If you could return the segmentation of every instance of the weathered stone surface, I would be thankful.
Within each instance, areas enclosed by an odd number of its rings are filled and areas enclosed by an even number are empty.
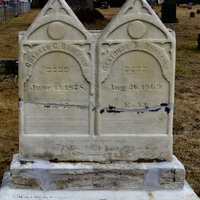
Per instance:
[[[79,21],[64,0],[50,0],[27,32],[19,33],[20,49],[19,91],[20,127],[20,155],[15,155],[11,165],[10,174],[5,174],[2,187],[0,191],[0,200],[23,200],[27,199],[38,200],[46,199],[59,200],[63,199],[84,200],[141,200],[198,200],[198,198],[185,182],[185,171],[183,166],[172,154],[172,128],[174,93],[175,43],[174,33],[166,29],[145,0],[128,0],[117,15],[103,31],[87,31]]]
[[[26,189],[34,188],[46,190],[64,189],[69,190],[116,190],[120,189],[125,190],[131,190],[168,189],[179,189],[183,188],[185,177],[185,171],[183,165],[174,156],[172,162],[164,161],[166,162],[142,163],[131,162],[94,163],[90,162],[72,163],[66,163],[62,162],[56,163],[43,160],[29,159],[20,158],[16,153],[13,159],[11,166],[11,184],[12,188],[28,188]]]
[[[77,191],[55,190],[50,190],[48,191],[40,189],[39,190],[27,189],[11,189],[9,186],[9,179],[8,181],[9,176],[7,173],[4,177],[3,185],[0,191],[0,200],[25,200],[29,199],[34,200],[67,200],[65,199],[74,200],[86,200],[91,199],[98,200],[102,199],[113,200],[133,200],[131,199],[138,200],[200,200],[186,182],[182,189],[168,190],[164,190],[132,191],[127,191],[123,190],[111,191],[106,190],[100,191],[89,191],[91,190],[85,191],[81,190]]]
[[[143,1],[128,1],[110,23],[103,31],[97,43],[99,57],[98,68],[98,95],[97,99],[99,108],[97,115],[98,123],[97,131],[100,136],[115,137],[123,138],[125,144],[129,143],[134,150],[128,152],[127,156],[132,160],[141,158],[150,159],[154,157],[169,160],[172,158],[172,128],[174,93],[175,50],[175,39],[172,32],[166,29],[158,18],[153,10]]]
[[[135,161],[172,160],[172,125],[174,94],[175,40],[172,31],[167,30],[145,0],[133,0],[127,1],[121,10],[108,26],[102,31],[86,31],[64,0],[50,0],[24,36],[20,37],[20,68],[19,72],[20,108],[20,153],[21,157],[52,159],[63,161]]]
[[[74,146],[69,140],[71,137],[79,138],[77,137],[87,138],[93,131],[93,123],[92,110],[94,99],[94,39],[90,33],[86,30],[64,0],[50,0],[25,34],[20,33],[19,41],[20,45],[19,70],[19,96],[21,101],[19,102],[20,108],[20,154],[27,157],[57,158],[67,160],[73,160],[72,152],[74,147],[71,148],[67,145]],[[67,154],[67,148],[71,155]]]

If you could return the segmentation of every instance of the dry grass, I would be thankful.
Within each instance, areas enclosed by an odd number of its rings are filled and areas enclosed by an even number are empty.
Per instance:
[[[18,151],[18,108],[17,104],[18,98],[16,83],[14,81],[13,82],[14,78],[13,76],[0,75],[0,122],[1,120],[0,129],[0,179],[2,179],[2,176],[5,171],[9,169],[10,162],[13,154],[14,153]]]
[[[21,31],[25,31],[30,26],[32,22],[40,11],[41,10],[33,9],[35,10],[31,10],[27,13],[25,13],[21,15],[20,16],[9,20],[0,24],[0,57],[1,59],[5,58],[6,59],[13,58],[17,59],[18,57],[18,33]]]
[[[187,179],[198,195],[200,196],[200,97],[200,51],[197,50],[197,38],[200,31],[200,15],[196,14],[196,18],[190,18],[190,12],[200,9],[200,5],[195,5],[191,11],[186,8],[177,8],[177,18],[179,19],[179,23],[173,24],[166,24],[167,27],[175,30],[177,39],[177,56],[176,79],[175,104],[174,123],[174,153],[181,161],[185,165],[187,173]],[[9,169],[10,162],[14,153],[18,152],[18,111],[17,104],[18,98],[17,89],[14,76],[0,75],[0,119],[1,123],[0,132],[0,180],[4,172]],[[31,10],[30,12],[19,16],[4,23],[0,24],[0,58],[13,58],[17,59],[18,51],[17,36],[19,31],[26,30],[30,25],[38,13],[38,10]],[[89,29],[103,29],[110,19],[119,9],[114,8],[109,9],[100,10],[108,20],[100,21],[94,24],[83,24]],[[160,15],[160,6],[155,7],[155,11]]]

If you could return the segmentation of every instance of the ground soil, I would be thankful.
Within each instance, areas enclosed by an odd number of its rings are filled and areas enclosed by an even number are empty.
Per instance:
[[[168,24],[164,24],[169,28],[173,29],[176,33],[177,43],[176,84],[175,95],[174,129],[174,153],[184,165],[187,171],[186,178],[197,194],[200,196],[200,51],[198,48],[198,44],[197,39],[200,32],[200,14],[196,13],[197,9],[200,9],[200,5],[194,5],[191,11],[183,6],[177,7],[177,17],[180,23]],[[0,155],[0,180],[1,180],[4,172],[9,169],[10,164],[13,154],[18,152],[18,96],[17,75],[0,73]],[[40,10],[31,10],[31,11],[5,22],[0,24],[0,59],[18,59],[18,46],[17,42],[18,32],[27,30],[38,13]],[[102,29],[107,24],[110,19],[118,10],[117,8],[109,8],[111,9],[99,10],[105,15],[106,19],[93,24],[84,24],[87,29]],[[161,6],[155,6],[154,8],[159,17],[160,15]],[[195,12],[195,18],[190,17],[190,12]]]

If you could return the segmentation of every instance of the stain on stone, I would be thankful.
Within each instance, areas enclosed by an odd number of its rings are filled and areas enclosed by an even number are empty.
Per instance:
[[[100,114],[104,113],[104,109],[101,109],[100,112]]]
[[[45,105],[44,108],[50,108],[50,106],[49,105]]]
[[[121,111],[117,110],[107,110],[108,113],[121,113]]]
[[[60,161],[56,158],[48,160],[51,162],[58,163]]]
[[[149,110],[149,112],[156,112],[162,109],[160,108],[156,108],[158,109]]]
[[[155,199],[152,193],[150,192],[146,193],[148,194],[148,200],[154,200]]]
[[[101,185],[99,184],[94,184],[94,188],[101,188]]]
[[[29,163],[33,164],[34,162],[35,161],[22,160],[20,160],[20,164],[25,164]]]
[[[117,108],[114,106],[109,105],[109,109],[112,110]]]
[[[160,106],[165,107],[163,106],[168,106],[168,104],[166,103],[161,103]]]
[[[167,107],[166,106],[165,110],[167,113],[168,115],[170,113],[170,109]]]
[[[107,109],[107,112],[110,113],[119,113],[123,111],[118,110],[117,111],[115,106],[113,106],[109,105],[109,109]]]
[[[151,159],[144,159],[142,158],[137,160],[134,162],[141,163],[157,163],[162,162],[167,160],[159,158]]]

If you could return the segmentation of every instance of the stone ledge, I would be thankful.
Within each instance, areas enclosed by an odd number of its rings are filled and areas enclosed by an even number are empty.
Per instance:
[[[15,154],[11,166],[11,187],[18,189],[26,189],[33,188],[31,189],[56,190],[60,189],[71,190],[146,190],[169,189],[179,189],[183,188],[185,177],[185,171],[183,166],[174,155],[172,162],[165,161],[165,162],[144,163],[126,162],[98,163],[87,162],[65,163],[63,162],[55,163],[44,160],[28,159],[20,158],[18,154]]]
[[[12,189],[8,186],[9,184],[9,174],[7,173],[4,177],[3,183],[2,187],[0,191],[0,200],[44,200],[67,200],[65,199],[72,200],[89,200],[87,199],[94,200],[136,200],[200,200],[197,196],[187,183],[185,182],[183,189],[175,190],[171,189],[171,190],[166,189],[164,190],[159,190],[137,191],[121,191],[123,190],[115,191],[110,191],[106,190],[102,191],[97,190],[93,191],[76,191],[56,190],[48,191],[28,189]]]

